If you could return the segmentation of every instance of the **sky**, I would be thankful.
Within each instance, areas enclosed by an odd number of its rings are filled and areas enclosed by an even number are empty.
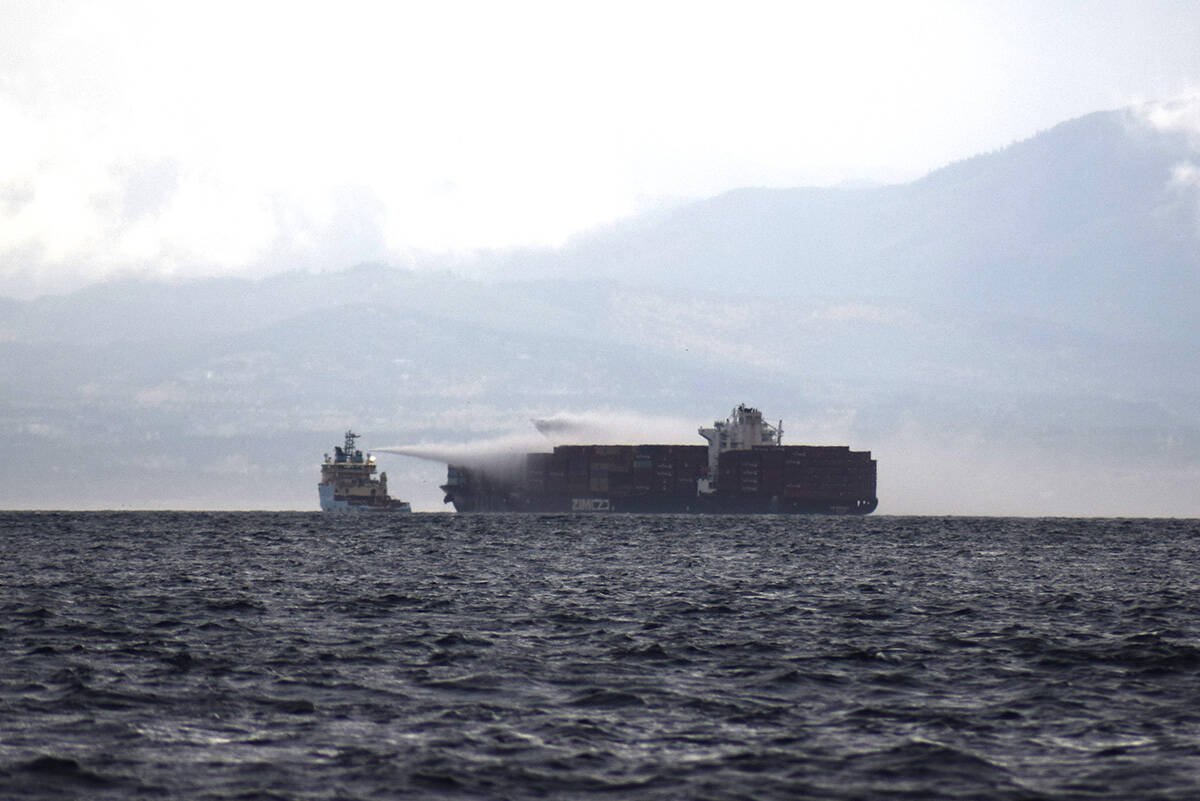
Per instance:
[[[261,275],[288,269],[335,270],[374,260],[416,266],[430,255],[524,246],[557,246],[578,233],[641,211],[742,186],[796,186],[909,180],[947,163],[1000,148],[1083,113],[1200,93],[1200,5],[1185,0],[1011,0],[971,2],[526,2],[77,2],[73,0],[0,0],[0,293],[16,297],[63,290],[112,275]]]

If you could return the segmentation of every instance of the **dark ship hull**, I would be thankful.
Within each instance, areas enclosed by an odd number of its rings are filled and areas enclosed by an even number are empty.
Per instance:
[[[442,488],[458,512],[801,514],[868,514],[876,508],[876,464],[869,451],[852,451],[847,447],[762,445],[715,454],[716,471],[711,470],[710,447],[677,445],[559,446],[549,453],[529,453],[507,464],[449,465],[447,482]]]

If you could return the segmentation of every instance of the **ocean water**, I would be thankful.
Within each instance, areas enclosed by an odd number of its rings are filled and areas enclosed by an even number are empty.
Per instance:
[[[220,513],[0,513],[0,798],[384,799],[388,798],[587,799],[1193,799],[1200,795],[1200,520],[1152,520],[418,515],[360,520],[310,514]]]

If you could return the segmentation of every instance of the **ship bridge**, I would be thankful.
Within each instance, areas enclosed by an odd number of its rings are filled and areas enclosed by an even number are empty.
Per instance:
[[[740,403],[725,421],[715,421],[712,427],[698,429],[698,433],[708,441],[708,478],[701,481],[700,491],[710,493],[715,490],[721,452],[747,450],[762,446],[778,446],[782,444],[782,419],[776,427],[765,421],[760,410]]]

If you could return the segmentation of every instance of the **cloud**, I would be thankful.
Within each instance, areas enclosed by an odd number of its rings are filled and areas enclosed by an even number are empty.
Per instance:
[[[901,320],[904,316],[898,311],[885,308],[874,304],[860,303],[844,303],[840,304],[832,304],[813,310],[811,314],[813,319],[835,322],[843,322],[862,321],[876,323],[893,323]]]
[[[1185,161],[1177,164],[1173,167],[1170,180],[1170,186],[1178,188],[1191,188],[1200,187],[1200,168],[1194,163],[1190,161]]]
[[[1133,118],[1139,123],[1155,131],[1163,133],[1181,134],[1185,136],[1190,147],[1200,154],[1200,94],[1189,94],[1168,100],[1144,103],[1132,109]]]
[[[114,213],[125,222],[134,222],[149,217],[156,217],[168,208],[179,188],[180,178],[180,165],[176,159],[166,158],[154,161],[138,160],[125,165],[114,166],[114,178],[119,189],[118,206]]]
[[[1191,149],[1200,155],[1200,94],[1189,94],[1170,100],[1145,103],[1131,109],[1131,115],[1136,124],[1145,126],[1156,132],[1183,135]],[[1194,205],[1200,225],[1200,169],[1195,161],[1189,159],[1174,164],[1166,181],[1166,189],[1183,203]]]
[[[1200,136],[1200,95],[1190,95],[1169,100],[1144,104],[1140,110],[1142,118],[1156,130],[1167,132],[1183,132]]]
[[[1191,204],[1196,215],[1197,230],[1200,234],[1200,166],[1189,160],[1178,163],[1173,166],[1167,188],[1181,198],[1183,202]]]
[[[1107,103],[1113,57],[1142,58],[1098,46],[1120,22],[1093,22],[1074,12],[1036,12],[1106,57],[1073,68],[1093,81],[1060,94],[1021,12],[1003,20],[966,4],[866,2],[821,6],[751,1],[733,15],[718,7],[679,3],[583,5],[517,0],[511,3],[223,2],[194,5],[121,0],[101,4],[66,0],[13,5],[0,32],[0,271],[8,278],[24,270],[47,282],[133,271],[197,274],[262,271],[311,264],[340,266],[413,252],[560,244],[575,233],[629,214],[663,196],[709,196],[733,187],[917,174]],[[1186,24],[1146,34],[1169,72],[1183,72],[1173,55],[1196,51]],[[1157,124],[1185,124],[1179,111],[1160,110]],[[1125,21],[1146,16],[1131,7]]]

